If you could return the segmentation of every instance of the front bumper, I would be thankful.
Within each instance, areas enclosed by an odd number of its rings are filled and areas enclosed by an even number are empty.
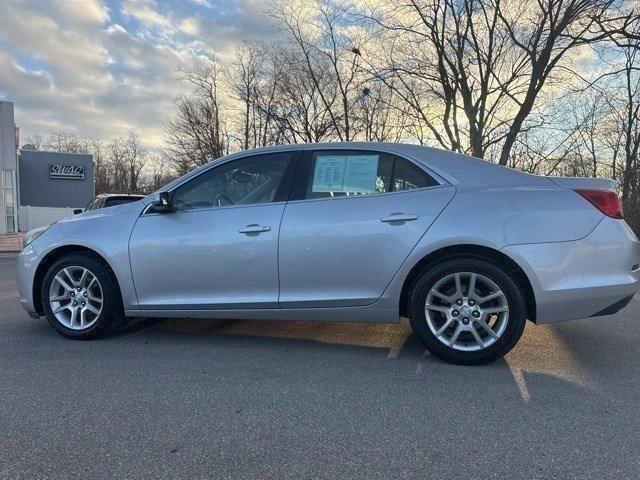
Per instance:
[[[17,284],[20,298],[20,302],[23,308],[34,318],[40,317],[34,304],[33,291],[33,283],[35,275],[40,259],[36,251],[32,245],[28,245],[18,254],[17,261]]]
[[[640,243],[628,226],[622,221],[605,217],[588,236],[576,241],[505,246],[504,252],[517,260],[530,278],[536,298],[536,323],[553,323],[614,313],[615,308],[621,309],[625,300],[630,301],[631,297],[640,290],[640,269],[632,270],[632,266],[640,263]]]

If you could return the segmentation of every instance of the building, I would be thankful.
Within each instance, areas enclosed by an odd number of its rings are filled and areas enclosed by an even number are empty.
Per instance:
[[[18,157],[19,173],[18,184],[19,198],[18,223],[20,231],[26,231],[39,226],[46,225],[72,214],[74,209],[85,207],[94,196],[95,189],[94,164],[91,155],[29,150],[21,149]]]
[[[74,208],[83,208],[94,196],[95,188],[94,165],[91,155],[62,153],[23,149],[18,153],[18,132],[14,121],[13,106],[12,102],[0,102],[0,139],[2,182],[3,191],[0,200],[0,234],[26,231],[39,226],[46,225],[72,214]]]
[[[0,187],[2,187],[0,198],[0,234],[7,233],[16,233],[18,228],[17,209],[18,190],[17,183],[17,145],[16,137],[17,131],[14,121],[14,114],[13,103],[9,102],[0,102]]]

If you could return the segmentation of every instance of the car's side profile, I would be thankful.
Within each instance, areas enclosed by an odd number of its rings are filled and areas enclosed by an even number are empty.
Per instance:
[[[595,179],[549,178],[526,174],[467,156],[414,145],[378,143],[339,143],[273,147],[230,155],[195,170],[141,201],[76,215],[28,235],[17,265],[22,304],[33,317],[44,315],[56,330],[69,338],[93,338],[106,334],[127,316],[376,322],[394,322],[407,315],[418,337],[432,353],[450,362],[473,364],[486,363],[504,355],[518,342],[527,319],[539,324],[615,313],[640,289],[640,243],[621,217],[620,204],[611,181]]]

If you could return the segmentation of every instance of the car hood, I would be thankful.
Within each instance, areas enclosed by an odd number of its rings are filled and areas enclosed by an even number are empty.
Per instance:
[[[78,214],[69,216],[62,219],[57,222],[58,223],[79,222],[116,215],[131,214],[139,214],[146,204],[140,200],[133,202],[88,211]]]

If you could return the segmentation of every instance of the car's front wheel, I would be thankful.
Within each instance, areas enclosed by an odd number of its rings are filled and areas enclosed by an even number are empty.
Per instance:
[[[486,260],[477,258],[456,258],[445,261],[425,270],[414,285],[410,295],[410,318],[413,329],[430,352],[447,362],[474,365],[487,363],[502,357],[513,348],[523,333],[526,320],[525,302],[519,286],[503,268]]]
[[[41,289],[41,297],[46,318],[56,331],[66,337],[76,339],[91,339],[103,336],[120,324],[124,317],[121,299],[117,283],[111,272],[103,263],[89,255],[81,254],[70,254],[59,259],[51,265],[45,275]]]

